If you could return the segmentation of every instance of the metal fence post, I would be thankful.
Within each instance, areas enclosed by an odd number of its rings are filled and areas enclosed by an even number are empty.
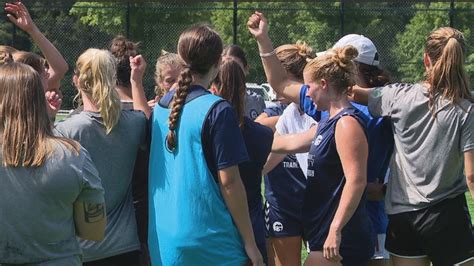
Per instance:
[[[339,11],[340,15],[340,37],[344,36],[344,0],[340,0],[340,7]]]
[[[450,27],[454,27],[454,21],[455,7],[455,3],[454,5],[455,0],[451,0],[449,14],[449,19]]]
[[[126,18],[126,38],[129,39],[130,37],[130,3],[131,2],[127,1]]]
[[[237,36],[238,12],[238,0],[233,0],[233,44],[236,45],[237,43]]]

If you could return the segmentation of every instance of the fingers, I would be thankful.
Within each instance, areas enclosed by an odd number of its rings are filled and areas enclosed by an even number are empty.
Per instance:
[[[342,260],[342,256],[339,253],[338,247],[334,246],[324,246],[323,250],[323,254],[324,258],[330,261],[337,262],[341,261]]]

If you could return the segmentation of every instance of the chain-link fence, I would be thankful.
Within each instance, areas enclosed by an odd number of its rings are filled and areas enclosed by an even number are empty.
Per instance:
[[[122,34],[134,41],[140,42],[140,52],[147,58],[148,66],[145,82],[147,97],[153,97],[155,61],[162,49],[174,52],[180,32],[190,25],[199,22],[211,23],[219,32],[226,44],[240,44],[247,53],[251,69],[247,82],[265,82],[257,47],[245,25],[249,16],[256,10],[263,11],[270,21],[270,34],[275,46],[300,40],[307,42],[316,51],[321,51],[330,47],[342,36],[349,33],[363,34],[373,40],[379,51],[382,66],[392,74],[394,81],[412,81],[422,78],[423,68],[421,61],[424,41],[430,31],[441,26],[453,26],[463,31],[470,44],[473,37],[470,33],[473,29],[474,3],[454,1],[439,2],[427,1],[390,1],[386,2],[341,0],[337,1],[225,1],[169,0],[145,2],[141,1],[89,2],[63,1],[31,1],[26,2],[34,20],[42,32],[51,40],[66,59],[70,67],[70,71],[62,83],[62,90],[64,95],[63,108],[73,108],[72,100],[76,92],[71,83],[71,77],[77,57],[89,47],[107,48],[111,39],[118,34]],[[0,42],[24,50],[39,51],[24,32],[15,27],[5,18],[0,25]],[[474,59],[469,56],[467,68],[469,72],[474,70]]]

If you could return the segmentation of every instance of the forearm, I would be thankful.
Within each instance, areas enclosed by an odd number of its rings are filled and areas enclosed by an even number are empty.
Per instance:
[[[340,232],[350,219],[353,215],[359,204],[362,196],[364,192],[366,185],[365,177],[358,177],[351,181],[347,180],[344,186],[339,204],[335,215],[330,226],[330,230],[338,231]]]
[[[276,128],[275,128],[277,121],[278,123],[279,116],[265,117],[260,117],[260,116],[254,121],[261,124],[265,126],[271,128],[274,133],[276,130]]]
[[[274,152],[270,153],[265,164],[263,168],[262,174],[265,175],[276,167],[279,163],[283,161],[283,160],[286,156],[286,154],[281,154],[273,153]]]
[[[148,120],[151,114],[151,110],[149,106],[148,105],[144,91],[143,86],[142,80],[131,80],[131,87],[133,103],[133,108],[136,110],[140,110],[144,112]]]
[[[371,89],[367,88],[363,88],[356,85],[352,89],[352,95],[350,96],[351,100],[357,103],[365,105],[368,105],[368,97]]]
[[[243,240],[245,245],[250,245],[255,244],[255,240],[253,231],[249,215],[246,193],[242,182],[240,178],[234,178],[232,181],[226,184],[221,184],[220,189],[228,209],[236,225]]]
[[[268,83],[272,86],[273,90],[287,99],[298,104],[299,104],[299,91],[290,89],[288,88],[291,83],[286,71],[283,67],[277,56],[276,55],[262,57],[262,62]],[[258,44],[260,54],[266,54],[271,53],[274,49],[271,41],[268,35],[263,35],[257,38],[257,42]]]
[[[471,197],[474,201],[474,175],[470,175],[472,176],[466,176],[466,180],[469,191],[471,195]]]
[[[39,48],[47,61],[50,69],[49,71],[50,75],[48,83],[50,87],[59,87],[59,82],[65,75],[68,70],[68,65],[64,58],[61,54],[56,48],[44,35],[36,26],[32,29],[28,33],[35,43]]]

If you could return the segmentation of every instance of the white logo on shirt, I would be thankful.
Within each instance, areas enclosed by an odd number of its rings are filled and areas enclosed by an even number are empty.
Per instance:
[[[323,137],[321,136],[323,135],[318,135],[314,141],[314,145],[318,146],[321,142]]]
[[[283,224],[279,222],[274,222],[273,225],[273,229],[275,232],[279,232],[283,231]]]

